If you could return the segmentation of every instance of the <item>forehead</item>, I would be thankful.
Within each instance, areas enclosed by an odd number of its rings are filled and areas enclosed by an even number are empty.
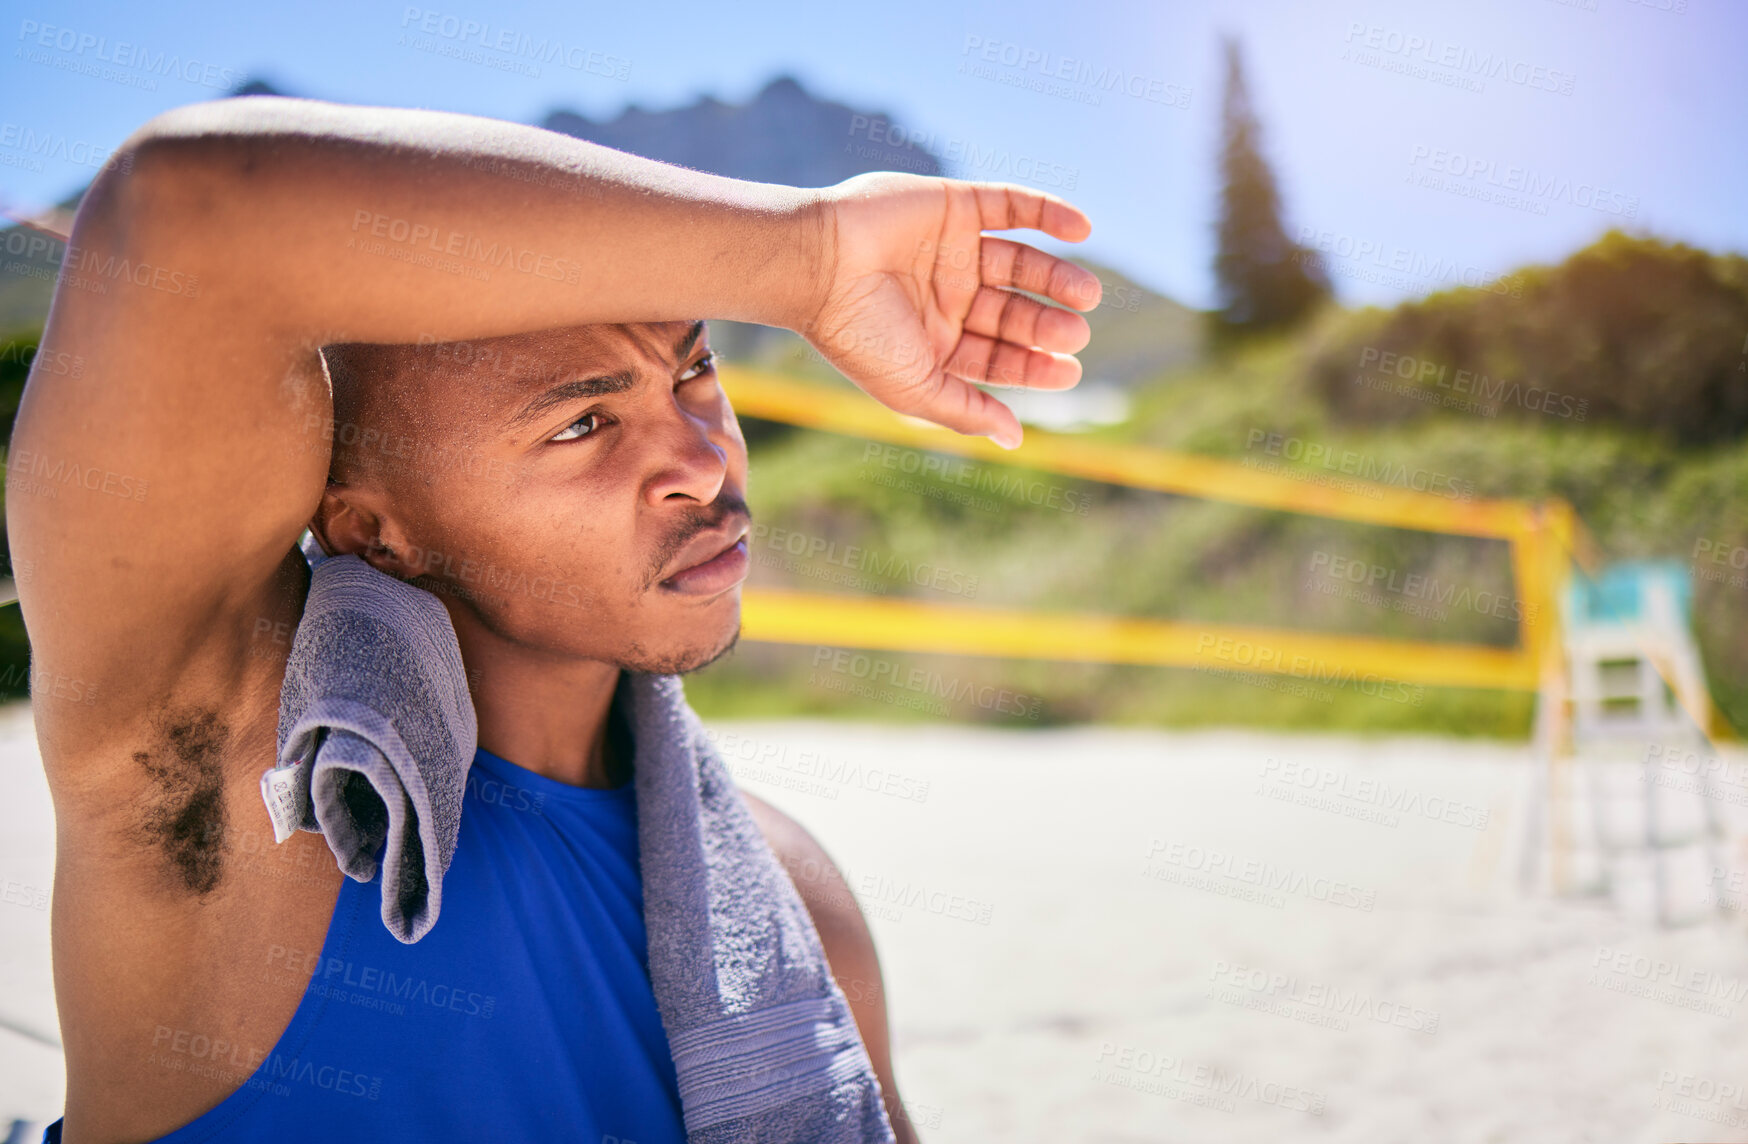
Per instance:
[[[636,367],[663,368],[674,366],[674,345],[694,324],[690,321],[580,325],[491,338],[406,346],[404,364],[427,376],[464,377],[475,384],[486,384],[511,396],[532,394],[559,374],[606,372]]]
[[[486,424],[506,425],[524,408],[558,386],[621,374],[628,382],[671,372],[678,364],[674,351],[695,325],[701,327],[694,349],[707,343],[702,323],[685,320],[672,322],[580,325],[491,338],[382,347],[389,359],[370,372],[386,383],[376,400],[384,399],[400,421],[419,424],[425,432],[440,434],[449,430],[477,433]]]

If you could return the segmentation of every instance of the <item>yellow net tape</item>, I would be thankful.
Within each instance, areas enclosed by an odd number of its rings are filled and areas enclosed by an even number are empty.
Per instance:
[[[1394,640],[1269,628],[1172,622],[1094,614],[1056,613],[752,588],[743,589],[743,637],[771,642],[1058,660],[1182,666],[1206,670],[1286,674],[1317,682],[1387,680],[1417,684],[1535,691],[1540,684],[1554,626],[1574,519],[1566,505],[1496,499],[1465,500],[1349,478],[1317,484],[1298,472],[1270,472],[1235,462],[1109,442],[1082,440],[1030,429],[1022,446],[1013,451],[891,412],[857,391],[814,384],[737,367],[724,367],[720,376],[736,410],[743,415],[894,444],[1143,489],[1392,527],[1508,540],[1526,617],[1517,648]]]

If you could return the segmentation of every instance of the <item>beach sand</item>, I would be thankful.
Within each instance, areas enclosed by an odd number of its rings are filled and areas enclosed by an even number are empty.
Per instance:
[[[881,957],[900,1089],[926,1142],[1194,1141],[1748,1141],[1748,951],[1743,910],[1720,908],[1695,925],[1659,929],[1598,899],[1558,899],[1522,889],[1517,873],[1536,764],[1526,746],[1441,740],[1085,729],[1018,731],[804,722],[711,725],[735,779],[807,825],[840,865],[867,914]],[[0,710],[0,886],[15,887],[0,899],[0,1131],[20,1119],[19,1140],[33,1139],[63,1100],[44,897],[52,874],[53,825],[26,707]]]

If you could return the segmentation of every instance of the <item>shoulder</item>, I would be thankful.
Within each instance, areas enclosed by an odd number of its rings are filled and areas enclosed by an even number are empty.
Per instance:
[[[828,941],[828,929],[833,931],[830,937],[854,940],[858,937],[872,945],[859,908],[840,870],[816,838],[794,818],[742,788],[741,793],[768,844],[791,879],[814,921],[823,941]],[[836,961],[828,944],[828,958]]]
[[[794,884],[814,924],[832,974],[850,1006],[882,1090],[883,1100],[899,1144],[916,1144],[916,1135],[898,1094],[892,1067],[885,993],[879,961],[867,923],[839,868],[809,831],[790,816],[741,787],[740,792],[768,844]]]
[[[741,792],[772,849],[794,885],[815,926],[832,973],[856,1014],[869,1050],[884,1052],[886,1029],[885,994],[875,944],[859,905],[838,866],[811,833],[789,816],[743,789]]]

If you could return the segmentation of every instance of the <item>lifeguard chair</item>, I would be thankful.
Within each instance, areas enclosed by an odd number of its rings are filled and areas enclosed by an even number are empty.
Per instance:
[[[1562,602],[1569,741],[1574,767],[1567,821],[1572,824],[1569,890],[1605,894],[1629,914],[1664,925],[1687,924],[1712,915],[1721,907],[1712,874],[1722,866],[1730,832],[1721,810],[1715,755],[1706,733],[1713,721],[1712,704],[1691,627],[1691,584],[1686,567],[1672,560],[1615,563],[1592,577],[1576,576],[1568,583]]]

